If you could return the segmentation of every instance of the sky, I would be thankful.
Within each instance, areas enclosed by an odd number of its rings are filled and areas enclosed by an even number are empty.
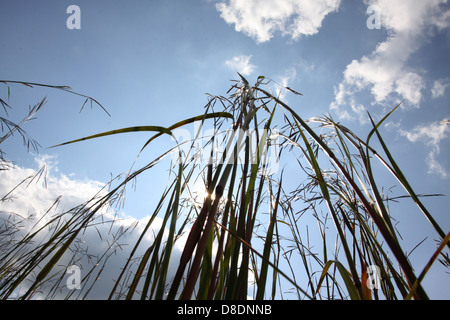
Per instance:
[[[13,107],[6,114],[0,107],[0,116],[18,122],[27,114],[28,109],[46,97],[46,103],[33,121],[28,122],[23,129],[42,146],[38,153],[23,146],[20,136],[16,135],[0,145],[6,159],[14,162],[14,174],[0,173],[0,195],[8,192],[10,187],[44,163],[48,165],[46,191],[35,190],[19,191],[14,203],[2,204],[1,214],[15,210],[40,214],[62,193],[61,207],[73,205],[94,193],[112,177],[129,170],[148,135],[140,133],[103,138],[56,148],[48,148],[66,141],[109,130],[136,125],[153,125],[168,126],[180,120],[202,114],[209,94],[224,95],[239,71],[252,83],[261,75],[302,93],[300,98],[283,92],[283,98],[304,118],[328,114],[359,134],[365,135],[371,130],[367,111],[376,119],[380,119],[398,104],[403,102],[381,129],[395,158],[418,194],[441,193],[448,196],[423,200],[445,231],[450,227],[448,194],[450,178],[450,124],[440,123],[450,118],[450,4],[445,0],[245,0],[229,0],[81,1],[42,1],[2,0],[0,4],[0,38],[3,44],[0,53],[0,79],[69,86],[76,92],[93,97],[103,105],[111,116],[95,105],[88,105],[80,112],[85,98],[49,88],[30,88],[17,84],[7,86],[0,83],[0,97]],[[124,227],[145,219],[150,213],[149,208],[167,182],[167,169],[158,169],[137,180],[136,190],[128,190],[126,203],[121,212]],[[433,253],[435,235],[430,231],[424,217],[414,207],[405,207],[399,214],[399,227],[405,239],[426,239],[410,258],[422,267]],[[431,297],[450,299],[450,278],[437,261],[424,284]],[[174,141],[164,138],[140,157],[141,164],[156,157],[162,149]],[[76,5],[79,11],[71,11],[70,5]],[[408,243],[410,252],[416,244]]]

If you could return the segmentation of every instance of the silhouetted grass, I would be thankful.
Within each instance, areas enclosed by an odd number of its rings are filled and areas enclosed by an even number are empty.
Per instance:
[[[49,278],[62,256],[71,250],[86,228],[90,228],[102,208],[119,200],[126,185],[167,157],[171,157],[170,181],[163,192],[137,242],[132,244],[128,259],[119,267],[120,275],[111,286],[110,299],[280,299],[289,293],[300,299],[428,299],[427,293],[420,284],[430,267],[440,254],[443,264],[448,263],[449,234],[444,232],[415,192],[393,158],[380,132],[380,126],[397,107],[377,123],[368,115],[373,128],[364,140],[328,116],[305,120],[270,90],[272,81],[260,76],[252,87],[240,74],[225,96],[210,96],[203,114],[177,122],[169,127],[150,125],[117,129],[62,143],[58,147],[90,139],[130,132],[145,132],[153,134],[141,149],[151,148],[153,141],[162,135],[169,135],[176,142],[160,155],[141,168],[130,172],[121,183],[111,180],[108,190],[72,210],[56,215],[45,225],[4,248],[0,265],[0,297],[27,299],[47,284],[55,291],[62,281]],[[373,161],[379,161],[407,192],[406,200],[412,200],[434,228],[440,243],[421,273],[415,270],[404,253],[391,217],[387,199],[380,191]],[[144,237],[152,228],[157,217],[163,221],[151,244],[142,256],[135,256],[143,242]],[[176,130],[193,123],[201,124],[198,132],[193,132],[191,140],[177,143]],[[35,237],[49,227],[53,230],[33,251],[26,250]],[[379,288],[368,285],[373,276],[372,266],[377,266],[380,273]],[[288,166],[272,170],[276,158],[291,160]],[[192,188],[200,183],[205,192],[199,199],[193,196]],[[177,242],[183,249],[179,261],[173,261],[173,251]],[[204,136],[202,130],[205,126],[213,129],[214,135]],[[370,142],[376,137],[381,151],[374,150]],[[286,180],[297,181],[295,188],[286,189]],[[19,295],[17,288],[26,281],[27,290]],[[106,252],[97,262],[106,262],[110,253]],[[176,266],[175,275],[168,272],[171,264]],[[290,88],[284,89],[298,96],[302,94]],[[101,272],[96,265],[88,273]],[[1,232],[14,232],[7,225]],[[88,101],[97,103],[94,99],[82,95]],[[82,287],[86,295],[91,288]],[[21,126],[9,126],[17,131]],[[67,91],[67,87],[53,87]],[[9,105],[2,100],[5,109]]]

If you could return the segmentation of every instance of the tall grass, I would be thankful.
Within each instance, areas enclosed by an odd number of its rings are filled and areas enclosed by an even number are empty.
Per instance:
[[[380,132],[380,126],[398,106],[377,123],[368,115],[373,127],[364,140],[328,116],[305,120],[271,90],[272,81],[260,76],[254,86],[239,74],[240,79],[233,82],[226,96],[210,96],[203,114],[177,122],[169,127],[151,125],[122,128],[63,143],[59,147],[86,140],[130,132],[144,132],[152,134],[141,150],[152,147],[153,141],[163,135],[171,136],[174,142],[172,146],[141,168],[131,171],[122,182],[111,180],[108,190],[72,210],[53,216],[48,223],[1,250],[0,277],[0,296],[5,299],[12,298],[29,299],[46,285],[53,289],[64,284],[52,273],[62,256],[70,251],[86,229],[92,227],[102,209],[120,199],[123,189],[138,176],[157,165],[164,157],[171,157],[169,181],[136,243],[132,243],[128,259],[118,266],[121,275],[111,285],[109,299],[279,299],[293,296],[299,299],[427,299],[428,295],[421,284],[430,266],[440,257],[442,263],[449,265],[448,251],[450,233],[445,233],[422,203],[421,198],[413,189],[391,154]],[[381,163],[408,195],[402,200],[411,200],[434,228],[439,244],[420,274],[414,269],[403,249],[388,206],[389,201],[380,190],[375,162]],[[190,140],[177,142],[177,130],[195,123],[197,129]],[[144,248],[144,255],[136,256],[157,219],[162,221],[150,246]],[[54,231],[32,249],[28,249],[33,240],[49,226]],[[193,186],[200,184],[205,191],[200,200],[194,197]],[[379,269],[379,286],[371,286],[374,265]],[[175,261],[173,253],[177,245],[182,247],[181,257]],[[375,137],[382,148],[378,151],[371,146]],[[26,281],[27,291],[18,293],[18,287]],[[106,263],[111,252],[107,252],[98,260]],[[98,262],[88,273],[101,272]],[[205,127],[212,128],[213,135],[202,134]],[[284,159],[288,159],[285,165],[274,170],[275,163],[282,164]],[[301,94],[289,88],[283,89],[297,96]],[[91,287],[84,288],[86,298]],[[91,98],[84,96],[86,101],[97,102]],[[176,272],[170,269],[175,264]]]

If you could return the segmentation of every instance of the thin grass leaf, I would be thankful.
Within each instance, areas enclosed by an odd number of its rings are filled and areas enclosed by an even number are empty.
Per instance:
[[[319,281],[316,291],[316,295],[317,295],[321,287],[323,281],[325,277],[328,273],[328,271],[332,264],[336,265],[341,276],[343,280],[351,299],[354,300],[360,300],[360,296],[359,295],[358,290],[355,286],[350,276],[348,271],[345,268],[339,261],[335,260],[331,260],[326,263],[324,267],[321,275]]]
[[[219,223],[216,220],[216,224],[221,228],[227,231],[232,237],[235,241],[239,241],[240,242],[255,254],[261,258],[262,259],[264,259],[264,256],[256,250],[249,244],[247,243],[241,238],[232,231]],[[309,299],[313,299],[311,296],[294,281],[288,276],[280,269],[270,261],[266,261],[272,268],[276,269],[278,273],[282,276],[288,281],[298,290],[303,294]]]
[[[168,129],[163,127],[157,126],[133,126],[135,127],[130,127],[119,129],[109,131],[97,134],[92,135],[82,138],[65,142],[51,147],[49,148],[53,148],[74,143],[92,139],[112,135],[132,132],[136,132],[147,131],[154,132],[154,131],[173,136],[172,132]]]
[[[258,288],[256,299],[261,301],[264,297],[266,285],[268,269],[270,258],[270,252],[272,245],[272,241],[274,233],[275,226],[277,221],[277,214],[278,204],[280,199],[281,189],[281,185],[282,181],[280,181],[280,186],[276,198],[275,207],[271,210],[273,210],[270,217],[269,227],[268,229],[263,252],[263,261],[261,266],[261,270],[259,275]],[[275,283],[272,284],[275,286]]]
[[[442,229],[422,203],[413,190],[405,176],[400,168],[394,160],[392,156],[384,142],[376,126],[374,128],[381,145],[387,156],[394,170],[396,177],[417,205],[421,210],[427,219],[434,228],[441,238],[442,241],[446,236]],[[372,119],[369,114],[372,125],[374,123]],[[450,243],[447,243],[448,248],[450,248]]]
[[[21,84],[26,86],[30,88],[33,88],[33,86],[47,87],[49,88],[62,90],[66,92],[86,98],[92,102],[96,103],[97,105],[101,107],[104,112],[109,116],[111,116],[109,112],[95,99],[91,97],[72,91],[72,88],[68,86],[60,86],[37,83],[29,82],[18,81],[4,80],[0,80],[0,82],[2,82],[6,84],[8,83],[12,83]],[[8,98],[9,96],[9,90],[8,92]],[[83,106],[84,108],[84,103]]]
[[[263,89],[255,88],[274,100],[288,110],[301,125],[321,148],[333,163],[342,173],[354,191],[358,196],[368,214],[369,214],[377,226],[402,268],[410,285],[412,286],[416,279],[416,277],[409,262],[401,248],[396,240],[392,235],[390,231],[386,226],[385,223],[363,195],[349,173],[333,152],[328,146],[306,123],[293,109]],[[416,298],[421,298],[428,299],[427,295],[420,287],[416,294]]]
[[[159,300],[163,299],[166,282],[167,272],[168,274],[170,260],[172,253],[175,237],[175,229],[178,215],[182,181],[183,166],[180,162],[178,175],[176,179],[177,183],[175,187],[175,195],[173,204],[170,209],[170,213],[171,219],[169,227],[169,232],[165,246],[164,256],[160,270],[160,274],[159,279],[157,290],[155,295],[155,299]]]
[[[233,115],[227,112],[217,112],[213,113],[207,113],[178,122],[171,126],[166,129],[170,131],[194,122],[201,121],[203,122],[204,120],[209,119],[226,118],[233,119]],[[149,143],[163,134],[164,134],[164,132],[160,132],[152,137],[145,143],[140,152],[141,152],[147,147]]]
[[[431,266],[442,251],[445,247],[450,241],[450,231],[442,241],[438,248],[434,253],[428,262],[425,266],[423,270],[412,287],[410,292],[409,293],[405,298],[405,300],[409,300],[414,296],[420,285],[420,283],[423,279],[431,267]]]

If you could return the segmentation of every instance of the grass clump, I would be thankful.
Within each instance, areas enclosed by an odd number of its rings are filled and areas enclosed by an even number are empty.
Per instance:
[[[63,143],[57,147],[90,139],[130,132],[146,132],[152,135],[141,149],[151,148],[153,141],[162,135],[170,135],[175,141],[174,145],[141,168],[131,171],[121,183],[111,181],[108,190],[82,205],[52,218],[44,227],[31,233],[3,251],[0,266],[0,296],[5,299],[13,297],[28,299],[45,284],[51,283],[52,288],[62,284],[49,278],[62,256],[71,250],[87,228],[91,228],[101,209],[119,199],[126,185],[167,157],[171,157],[169,182],[135,243],[130,243],[131,250],[111,288],[108,299],[280,299],[293,296],[299,299],[428,299],[428,295],[421,284],[430,266],[440,256],[443,262],[448,264],[449,238],[420,200],[395,161],[380,133],[380,126],[398,106],[377,123],[368,115],[373,128],[365,139],[360,138],[350,130],[328,116],[305,120],[270,89],[272,81],[260,76],[253,86],[240,74],[240,79],[233,82],[226,96],[210,96],[203,114],[177,122],[168,127],[151,125],[122,128]],[[393,222],[386,197],[380,192],[374,161],[380,162],[398,182],[436,231],[440,243],[421,273],[417,274],[404,252]],[[198,126],[190,139],[177,143],[176,130],[194,123]],[[31,252],[26,248],[41,231],[50,226],[55,231]],[[150,246],[143,248],[145,236],[158,218],[162,221]],[[174,261],[173,253],[176,245],[183,247],[180,258]],[[192,191],[194,184],[205,192],[198,199]],[[28,280],[26,291],[17,296],[17,287]],[[381,146],[380,152],[371,147],[374,137]],[[209,125],[213,134],[205,135],[201,129]],[[108,249],[98,261],[106,261],[110,253]],[[289,88],[284,89],[298,96],[302,94]],[[100,271],[97,263],[89,273]],[[81,297],[89,297],[90,286]],[[315,223],[318,232],[312,233]]]

